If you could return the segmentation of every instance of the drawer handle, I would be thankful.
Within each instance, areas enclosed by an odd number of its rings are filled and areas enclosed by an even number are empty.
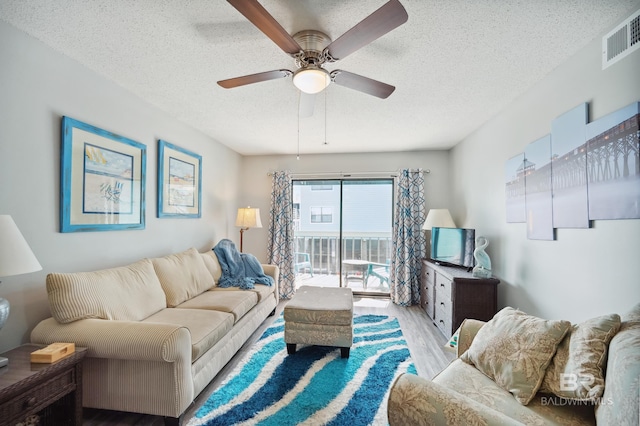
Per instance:
[[[438,321],[443,324],[444,324],[444,321],[442,320]]]
[[[28,398],[24,403],[24,407],[27,408],[29,408],[35,406],[37,402],[37,398],[35,396]]]
[[[440,285],[441,287],[445,287],[445,286],[442,282]]]
[[[441,302],[440,304],[441,306],[445,306],[444,302]]]

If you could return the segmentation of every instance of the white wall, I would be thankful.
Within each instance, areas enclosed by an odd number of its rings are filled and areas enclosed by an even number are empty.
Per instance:
[[[503,111],[453,149],[451,154],[452,184],[452,203],[455,218],[463,225],[476,228],[491,241],[488,248],[494,272],[502,281],[499,287],[499,306],[509,305],[546,318],[564,318],[577,322],[599,314],[615,312],[623,313],[640,300],[640,220],[594,221],[592,229],[558,229],[556,241],[535,241],[527,239],[525,224],[506,224],[503,168],[506,160],[523,151],[526,145],[549,133],[553,119],[581,103],[589,102],[589,120],[593,121],[640,99],[640,50],[604,71],[601,67],[601,39],[598,38],[536,85],[517,99]]]
[[[45,277],[48,272],[83,271],[123,265],[145,257],[159,256],[193,247],[202,250],[210,249],[220,238],[237,238],[234,225],[238,187],[237,180],[241,157],[219,143],[146,103],[134,95],[5,23],[0,24],[0,214],[11,214],[43,267],[43,271],[24,275],[1,278],[0,295],[11,302],[11,313],[6,325],[0,332],[0,352],[29,340],[29,332],[38,321],[50,315],[45,288]],[[60,125],[64,114],[147,145],[146,230],[77,233],[59,233]],[[156,219],[157,139],[163,139],[203,156],[202,205],[202,219]]]
[[[330,154],[301,155],[298,161],[295,156],[256,156],[244,157],[241,166],[241,194],[239,207],[249,205],[260,208],[263,227],[262,229],[250,229],[244,233],[244,251],[255,254],[261,261],[266,261],[267,255],[268,231],[271,187],[272,179],[267,173],[278,170],[288,170],[292,173],[345,173],[397,171],[404,168],[418,168],[429,169],[431,173],[425,174],[425,188],[426,208],[446,208],[449,203],[449,151],[421,151],[419,152],[399,152],[356,154]],[[393,142],[390,141],[390,150]]]

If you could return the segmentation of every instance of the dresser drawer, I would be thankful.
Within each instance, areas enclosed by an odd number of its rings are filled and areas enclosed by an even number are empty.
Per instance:
[[[14,398],[2,405],[0,412],[9,419],[19,419],[35,413],[46,407],[63,396],[75,390],[75,370],[73,368],[45,382],[36,385],[28,391]]]
[[[435,315],[435,302],[433,297],[427,297],[426,299],[426,303],[424,308],[428,316],[433,319]]]
[[[433,298],[434,296],[434,284],[431,282],[427,281],[426,284],[426,291],[427,297],[429,297]]]
[[[431,284],[432,287],[435,282],[435,276],[436,274],[434,269],[428,266],[426,266],[424,272],[426,276],[426,280],[428,285]]]
[[[451,280],[445,277],[440,274],[436,274],[435,281],[435,291],[437,296],[440,295],[444,298],[451,300],[451,289],[452,285]]]
[[[450,318],[452,315],[452,302],[450,298],[444,295],[437,291],[435,301],[435,309],[441,312],[445,316]]]
[[[434,321],[439,330],[448,338],[452,335],[451,326],[451,316],[446,314],[443,310],[436,308],[435,321]]]

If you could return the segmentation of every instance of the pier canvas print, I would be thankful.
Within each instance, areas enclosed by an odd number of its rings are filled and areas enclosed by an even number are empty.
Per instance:
[[[587,188],[587,159],[586,128],[588,117],[588,103],[583,103],[556,118],[552,123],[552,134],[551,138],[552,150],[553,209],[553,228],[589,228]]]
[[[145,173],[146,163],[146,146],[134,141],[68,117],[62,118],[61,180],[61,232],[100,231],[127,229],[145,229],[144,206]]]
[[[158,218],[167,217],[178,217],[197,218],[201,217],[201,156],[190,151],[159,139],[158,144],[158,207],[157,214]]]
[[[547,135],[529,144],[525,149],[525,159],[529,165],[525,180],[525,193],[526,213],[527,233],[528,239],[543,240],[555,240],[555,235],[553,225],[552,203],[551,146],[551,136]]]
[[[587,125],[587,162],[589,209],[589,216],[590,220],[607,219],[640,219],[640,102],[636,102],[628,106],[601,118]]]
[[[506,219],[507,223],[522,223],[526,222],[525,189],[525,182],[526,174],[529,169],[530,163],[526,161],[523,152],[507,160],[505,167],[505,188],[506,210]]]

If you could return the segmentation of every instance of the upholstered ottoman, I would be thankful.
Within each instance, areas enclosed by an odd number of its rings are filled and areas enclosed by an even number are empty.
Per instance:
[[[353,297],[351,288],[340,288],[301,286],[293,297],[284,308],[284,316],[285,326],[284,339],[287,345],[288,354],[295,354],[297,344],[302,344],[341,347],[341,358],[348,358],[353,338]]]

